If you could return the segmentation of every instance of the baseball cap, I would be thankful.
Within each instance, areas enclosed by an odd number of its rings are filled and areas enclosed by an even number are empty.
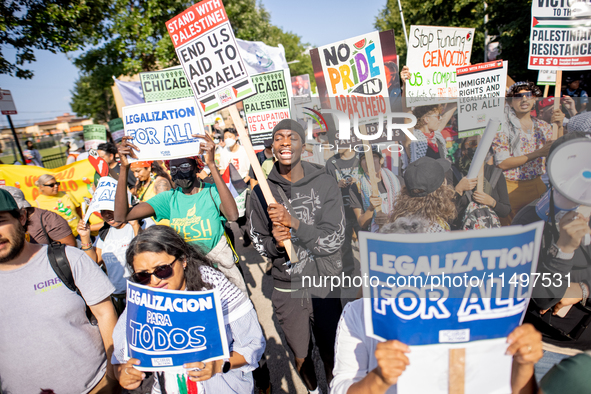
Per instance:
[[[451,163],[444,159],[435,159],[425,156],[409,164],[404,174],[405,185],[409,193],[412,197],[423,197],[437,190],[443,183],[445,179],[445,174],[451,167]],[[422,192],[416,193],[412,192],[416,189],[422,190]]]
[[[11,194],[19,208],[26,208],[31,207],[30,203],[26,200],[23,192],[18,188],[10,186],[0,186],[0,188],[4,190],[9,192]]]
[[[7,190],[1,189],[0,190],[0,210],[1,212],[19,210],[19,208],[15,200],[12,196]]]
[[[279,122],[273,129],[273,137],[276,132],[280,130],[290,130],[297,133],[301,138],[302,143],[306,142],[305,136],[305,132],[301,124],[295,120],[291,119],[284,119]]]
[[[539,105],[538,103],[539,109],[542,109],[549,106],[554,104],[554,97],[546,97],[539,101]]]

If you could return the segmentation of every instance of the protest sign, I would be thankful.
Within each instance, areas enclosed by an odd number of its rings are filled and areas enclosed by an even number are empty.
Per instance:
[[[503,119],[504,109],[504,100],[506,89],[507,63],[500,60],[457,68],[458,96],[458,138],[464,138],[482,134],[488,122],[492,118]]]
[[[443,379],[447,382],[450,365],[448,352],[452,349],[464,348],[466,353],[466,369],[465,373],[466,393],[480,392],[485,382],[490,392],[508,392],[512,358],[504,356],[507,345],[504,338],[523,321],[536,271],[543,228],[542,221],[525,226],[516,226],[465,232],[454,232],[431,234],[379,234],[360,231],[361,272],[370,285],[364,286],[364,318],[366,334],[379,340],[395,339],[410,346],[410,365],[400,379],[397,388],[400,394],[418,392],[447,393],[448,386],[437,384]],[[430,379],[424,379],[425,369],[429,370]]]
[[[126,333],[129,356],[140,360],[140,365],[134,368],[144,371],[160,371],[194,362],[206,362],[218,359],[229,358],[228,344],[219,294],[218,290],[198,291],[182,291],[164,290],[140,285],[127,281],[127,329]]]
[[[470,59],[475,28],[440,27],[430,26],[416,26],[412,25],[410,31],[407,55],[407,64],[412,75],[405,85],[406,101],[407,106],[415,106],[430,105],[448,102],[454,102],[458,96],[458,85],[456,79],[456,68],[470,65]]]
[[[125,134],[124,130],[123,119],[121,118],[116,118],[108,122],[109,130],[111,134],[111,136],[116,143],[120,142]]]
[[[487,156],[489,152],[494,138],[499,131],[501,131],[502,125],[501,119],[497,118],[490,118],[479,142],[468,171],[467,178],[469,179],[473,179],[477,177],[482,178],[480,173],[482,169]]]
[[[591,69],[591,31],[589,27],[591,23],[591,10],[588,2],[579,1],[573,2],[540,0],[532,2],[532,12],[528,68],[535,70],[560,70],[564,71],[575,70],[586,70]]]
[[[285,69],[289,69],[285,56],[285,50],[282,44],[280,44],[276,47],[269,46],[259,41],[254,42],[236,39],[240,53],[245,63],[247,73],[252,76],[253,75],[276,70]]]
[[[114,203],[117,181],[109,176],[105,176],[100,178],[97,184],[96,189],[93,194],[92,200],[85,214],[83,221],[86,223],[92,213],[101,211],[102,210],[114,210]]]
[[[255,90],[252,84],[245,65],[238,48],[234,34],[221,0],[205,0],[193,5],[166,23],[167,28],[180,62],[192,89],[205,115],[212,113],[255,94]]]
[[[310,79],[308,74],[301,75],[292,77],[291,76],[292,95],[294,99],[294,104],[299,104],[311,102],[311,88]]]
[[[123,108],[125,135],[134,138],[130,141],[141,150],[136,152],[138,160],[165,160],[193,156],[199,153],[200,141],[192,137],[193,134],[203,134],[203,120],[194,98],[181,99],[127,106]]]
[[[101,144],[106,142],[107,138],[106,130],[106,126],[102,125],[96,125],[84,125],[83,128],[84,142],[85,150],[88,151],[91,149],[95,149]]]
[[[252,144],[255,149],[262,149],[265,140],[271,138],[274,126],[282,120],[290,118],[290,83],[289,70],[279,70],[252,76],[252,82],[256,89],[257,94],[244,100],[243,105],[247,120],[249,134]]]
[[[355,115],[359,117],[359,124],[373,123],[378,121],[378,114],[385,115],[388,109],[399,111],[401,94],[398,71],[396,64],[396,49],[394,37],[394,32],[390,30],[383,32],[374,32],[310,50],[310,53],[321,103],[323,109],[334,109],[347,113],[352,120]],[[329,98],[338,98],[330,101]]]
[[[193,92],[181,66],[177,66],[157,71],[145,72],[139,73],[142,89],[146,103],[175,99],[187,98],[193,96]]]
[[[544,69],[546,70],[539,70],[538,76],[537,85],[548,85],[552,86],[556,85],[556,70],[550,70]]]

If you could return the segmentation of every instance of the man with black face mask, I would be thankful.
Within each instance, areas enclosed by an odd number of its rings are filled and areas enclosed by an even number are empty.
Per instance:
[[[115,200],[114,218],[116,222],[126,222],[132,220],[138,220],[153,216],[157,222],[163,219],[170,219],[170,226],[183,236],[186,242],[198,248],[216,263],[225,276],[245,293],[247,293],[244,281],[234,261],[234,255],[225,238],[223,225],[225,220],[235,221],[238,217],[238,210],[234,199],[218,171],[211,171],[214,184],[204,183],[197,175],[203,168],[204,164],[199,158],[188,157],[171,160],[167,163],[171,177],[176,187],[175,189],[162,192],[145,202],[141,202],[129,210],[127,203],[127,192],[125,183],[118,183]],[[134,150],[139,151],[136,146],[127,141],[131,139],[125,136],[119,148],[121,160],[121,173],[124,177],[129,170],[128,156],[136,158]],[[203,139],[201,147],[204,153],[205,163],[214,170],[215,144],[208,135],[194,135],[194,137]]]

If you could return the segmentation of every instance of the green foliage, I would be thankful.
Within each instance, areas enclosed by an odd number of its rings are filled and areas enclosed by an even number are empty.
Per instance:
[[[73,90],[71,91],[72,95],[72,100],[70,104],[73,111],[79,116],[84,116],[93,118],[96,123],[104,123],[118,117],[117,110],[110,86],[105,88],[106,84],[92,75],[81,75],[76,82]]]

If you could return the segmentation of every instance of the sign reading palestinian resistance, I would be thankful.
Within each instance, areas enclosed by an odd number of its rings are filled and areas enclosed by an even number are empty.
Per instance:
[[[539,70],[538,75],[537,85],[542,86],[546,85],[555,86],[556,84],[556,70],[550,70],[544,69],[546,70]]]
[[[510,392],[511,357],[504,354],[507,348],[506,337],[522,322],[528,303],[535,276],[543,228],[542,221],[527,225],[472,231],[429,234],[383,234],[360,232],[361,275],[367,276],[369,285],[363,287],[363,306],[366,335],[381,340],[395,339],[412,347],[408,355],[410,364],[398,383],[398,392],[402,394],[416,392],[447,393],[448,387],[437,383],[448,377],[450,349],[464,348],[466,352],[466,392],[480,392],[483,386],[490,392]],[[426,369],[430,379],[424,379]]]
[[[507,61],[496,60],[490,62],[457,68],[458,96],[458,138],[465,138],[482,134],[491,118],[503,119],[504,112],[507,72]]]
[[[135,152],[139,160],[166,160],[197,155],[200,148],[200,140],[191,136],[195,134],[204,134],[203,119],[195,100],[192,96],[189,98],[151,103],[123,107],[123,113],[125,129],[125,135],[133,138],[130,142],[137,146],[140,150]]]
[[[401,93],[396,60],[396,48],[393,30],[383,32],[374,32],[310,50],[318,91],[323,109],[334,109],[348,114],[350,119],[358,116],[360,124],[372,123],[377,122],[379,114],[385,115],[390,108],[395,112],[400,110],[400,101]]]
[[[273,127],[282,120],[290,118],[290,83],[289,70],[280,70],[259,74],[252,76],[252,81],[256,89],[257,94],[244,100],[243,105],[247,120],[249,134],[254,149],[262,149],[265,140],[271,138]]]
[[[410,30],[407,55],[407,62],[411,75],[405,86],[406,92],[406,106],[414,106],[431,105],[448,102],[455,102],[458,95],[458,87],[456,77],[456,67],[469,66],[475,29],[471,28],[442,27],[430,26],[416,26],[412,25]]]
[[[144,286],[128,281],[127,288],[127,328],[126,335],[129,355],[139,360],[141,365],[134,367],[142,371],[161,371],[194,362],[206,362],[218,359],[229,358],[229,351],[221,304],[218,290],[199,291],[201,292],[165,290]]]
[[[123,119],[119,118],[116,118],[108,122],[108,124],[109,130],[113,139],[116,143],[120,142],[125,134],[124,129]]]
[[[559,1],[539,0],[532,2],[532,12],[528,68],[536,70],[591,70],[591,5],[585,1]]]
[[[98,145],[106,142],[107,138],[107,133],[106,126],[102,125],[96,125],[84,125],[83,130],[85,149],[87,152],[91,149],[97,149]]]
[[[181,66],[177,66],[157,71],[144,72],[140,73],[141,86],[146,104],[147,103],[175,99],[187,98],[193,96],[193,92]]]
[[[191,87],[205,115],[212,113],[255,94],[255,90],[252,84],[244,62],[239,51],[233,31],[221,0],[204,0],[193,5],[166,23],[167,28],[179,59]]]

